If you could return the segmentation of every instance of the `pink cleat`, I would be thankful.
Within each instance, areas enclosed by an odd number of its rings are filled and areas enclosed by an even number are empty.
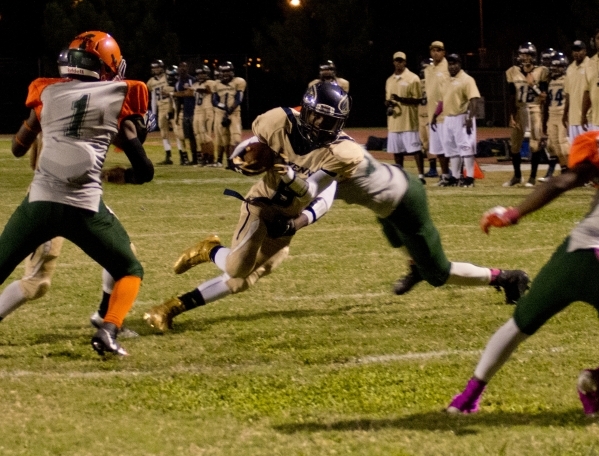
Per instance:
[[[472,376],[463,392],[453,397],[451,402],[446,411],[451,414],[465,414],[476,413],[479,409],[479,402],[483,392],[486,388],[486,383]]]

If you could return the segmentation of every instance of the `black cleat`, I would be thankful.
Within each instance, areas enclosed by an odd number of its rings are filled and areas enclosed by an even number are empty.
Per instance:
[[[118,330],[117,326],[114,324],[105,322],[92,338],[91,343],[93,348],[101,357],[107,352],[116,354],[122,356],[127,356],[128,352],[116,341]]]
[[[402,295],[406,293],[412,289],[415,285],[423,280],[415,265],[416,264],[410,264],[410,272],[405,276],[397,280],[394,285],[394,293],[397,295]]]
[[[505,294],[505,300],[506,304],[516,304],[519,299],[529,288],[530,279],[526,272],[519,270],[501,270],[495,281],[495,287],[499,292],[502,287]]]

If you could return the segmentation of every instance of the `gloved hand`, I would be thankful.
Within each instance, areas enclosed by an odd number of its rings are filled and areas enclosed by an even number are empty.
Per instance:
[[[491,226],[498,227],[506,227],[517,223],[520,217],[519,211],[513,207],[506,208],[501,206],[497,206],[484,213],[479,224],[481,228],[487,235]]]
[[[267,232],[269,237],[274,239],[286,236],[293,236],[296,232],[295,224],[293,219],[278,216],[273,220],[266,223]]]

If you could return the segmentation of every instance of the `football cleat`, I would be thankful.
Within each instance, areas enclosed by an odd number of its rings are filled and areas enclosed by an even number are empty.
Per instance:
[[[535,186],[535,179],[532,177],[530,177],[528,181],[525,183],[525,187],[530,188]]]
[[[486,383],[472,376],[463,392],[453,397],[451,402],[446,411],[451,414],[469,414],[478,412],[480,399],[486,387]]]
[[[423,175],[426,177],[439,177],[439,175],[436,169],[431,169],[426,173]]]
[[[530,279],[526,272],[519,270],[501,270],[495,281],[494,285],[499,292],[502,287],[505,294],[505,300],[506,304],[516,304],[518,300],[529,288]]]
[[[174,270],[176,274],[181,274],[198,264],[208,262],[210,261],[210,253],[213,248],[221,245],[220,238],[216,235],[211,235],[184,251],[177,260],[174,265]]]
[[[143,317],[148,325],[160,331],[165,332],[173,328],[173,318],[186,311],[186,309],[181,300],[177,297],[173,297],[166,301],[162,304],[152,307]]]
[[[460,181],[460,187],[471,188],[475,186],[475,179],[472,177],[464,177],[464,179]]]
[[[585,369],[579,375],[577,383],[577,388],[580,400],[583,406],[584,413],[589,417],[595,418],[594,417],[598,416],[599,410],[599,395],[598,391],[599,381],[599,369]]]
[[[455,177],[451,176],[448,178],[442,177],[438,184],[437,185],[441,187],[453,187],[458,186],[459,182]]]
[[[405,276],[397,280],[394,285],[394,293],[397,295],[402,295],[406,293],[412,289],[416,284],[423,280],[419,272],[416,267],[416,265],[412,263],[410,266],[410,272]]]
[[[124,326],[122,326],[118,331],[118,335],[122,338],[134,338],[139,336],[138,333]],[[97,329],[100,329],[103,323],[103,319],[97,310],[90,318],[91,325]]]
[[[116,341],[118,330],[116,324],[104,322],[93,337],[92,336],[91,344],[94,350],[101,356],[108,352],[122,356],[127,356],[128,352]]]
[[[519,186],[521,185],[523,181],[522,178],[518,178],[514,176],[509,181],[505,182],[502,186],[505,187],[510,187]]]
[[[541,177],[537,179],[538,182],[545,183],[549,182],[549,180],[553,177],[551,176],[544,176],[546,177]]]

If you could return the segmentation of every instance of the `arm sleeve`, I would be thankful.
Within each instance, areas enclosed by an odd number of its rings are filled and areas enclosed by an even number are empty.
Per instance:
[[[314,223],[329,211],[333,203],[337,185],[337,181],[333,181],[329,186],[318,195],[302,213],[308,217],[308,224]]]

